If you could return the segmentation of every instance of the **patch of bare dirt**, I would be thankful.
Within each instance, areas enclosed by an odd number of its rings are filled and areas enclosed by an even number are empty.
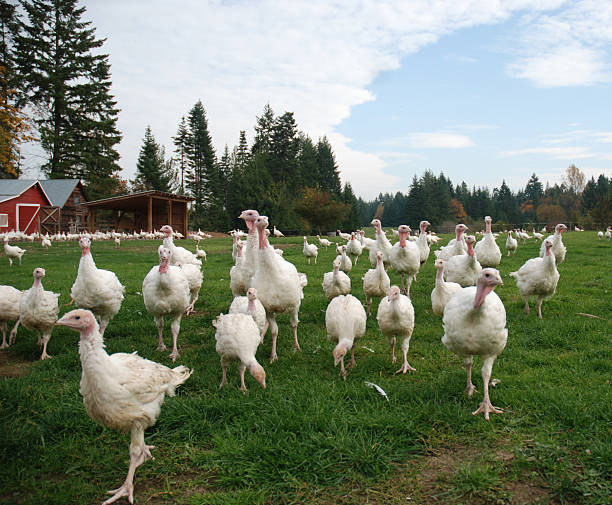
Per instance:
[[[0,351],[0,378],[12,378],[25,376],[27,374],[32,363],[15,357],[4,351]]]

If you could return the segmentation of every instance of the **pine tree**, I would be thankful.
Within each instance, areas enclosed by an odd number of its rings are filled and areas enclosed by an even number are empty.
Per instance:
[[[337,197],[339,197],[341,193],[341,184],[338,169],[332,147],[327,138],[328,137],[322,137],[317,144],[317,161],[319,169],[319,184],[322,190],[331,194]]]
[[[292,112],[285,112],[274,121],[271,137],[271,144],[269,150],[269,169],[273,179],[292,192],[301,187],[301,174],[298,173],[298,166],[297,155],[299,146],[299,142],[297,134],[297,126]]]
[[[215,153],[208,127],[205,110],[202,102],[198,101],[190,111],[188,119],[189,127],[189,136],[188,161],[189,170],[185,178],[186,186],[190,193],[195,199],[193,205],[193,218],[197,227],[213,227],[217,225],[218,211],[218,200],[220,196],[220,183]]]
[[[176,187],[176,173],[172,166],[172,159],[165,160],[165,148],[156,142],[149,125],[146,128],[142,146],[138,157],[136,177],[132,182],[132,186],[135,191],[154,190],[169,192],[173,192]]]
[[[256,118],[255,132],[255,136],[252,148],[252,153],[262,153],[266,154],[269,152],[272,142],[272,133],[274,128],[275,120],[274,113],[269,103],[264,108],[262,115]]]
[[[175,159],[179,176],[179,190],[180,194],[185,194],[185,174],[188,167],[188,150],[190,142],[188,127],[184,115],[179,124],[176,136],[172,137],[173,142],[175,146]]]
[[[23,82],[23,88],[27,101],[37,111],[36,120],[42,148],[47,152],[48,158],[41,168],[52,178],[84,178],[91,199],[111,193],[116,178],[110,177],[121,168],[117,164],[119,156],[114,147],[122,138],[116,127],[118,111],[114,98],[110,93],[110,67],[107,55],[99,52],[105,40],[96,39],[90,22],[81,19],[85,11],[84,7],[77,7],[77,0],[23,0],[22,4],[27,21],[22,23],[20,34],[16,36],[16,63]]]
[[[353,191],[351,184],[348,181],[344,186],[342,193],[341,201],[349,206],[346,217],[341,224],[341,228],[345,230],[356,230],[360,225],[360,218],[358,210],[357,199]]]
[[[315,146],[311,139],[305,133],[300,133],[298,137],[298,156],[299,170],[302,175],[303,185],[320,189],[319,177],[319,168],[317,160],[317,151]]]
[[[234,164],[238,170],[242,171],[247,166],[251,159],[251,153],[250,153],[246,137],[246,132],[243,130],[240,131],[239,141],[238,145],[234,149]]]

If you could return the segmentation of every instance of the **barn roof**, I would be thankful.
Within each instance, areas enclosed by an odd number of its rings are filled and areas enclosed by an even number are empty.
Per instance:
[[[12,199],[20,195],[38,182],[47,198],[52,206],[63,207],[76,186],[81,181],[78,179],[63,179],[41,180],[13,179],[0,179],[0,202]]]
[[[76,186],[80,183],[80,179],[52,179],[50,180],[40,180],[43,189],[51,202],[52,206],[63,207]]]
[[[34,180],[12,179],[0,179],[0,203],[18,197],[40,181]],[[47,199],[51,202],[51,201],[41,185],[41,188]]]

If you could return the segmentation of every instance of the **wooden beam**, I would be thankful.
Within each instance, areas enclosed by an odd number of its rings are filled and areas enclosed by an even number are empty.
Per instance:
[[[173,221],[172,217],[173,218],[172,212],[173,202],[172,200],[168,200],[168,224],[172,227],[174,227]]]
[[[92,207],[89,212],[89,218],[90,216],[89,223],[89,229],[90,233],[94,233],[95,231],[95,220],[96,210]]]
[[[182,232],[185,238],[187,238],[188,234],[188,206],[187,202],[184,202],[184,215],[183,228],[183,232]]]
[[[152,231],[153,216],[152,215],[152,197],[148,197],[148,232],[151,233]]]

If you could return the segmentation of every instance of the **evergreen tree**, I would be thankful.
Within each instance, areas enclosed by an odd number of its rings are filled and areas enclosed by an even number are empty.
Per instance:
[[[537,206],[544,194],[543,188],[542,184],[534,172],[528,181],[524,192],[526,200],[531,200],[535,206]]]
[[[319,169],[317,159],[317,150],[311,139],[305,133],[300,133],[299,138],[298,160],[299,166],[299,170],[302,175],[302,181],[305,187],[306,186],[322,189],[319,183]]]
[[[269,150],[269,157],[268,168],[273,179],[292,192],[302,186],[301,181],[301,174],[298,173],[298,163],[297,156],[299,145],[297,134],[297,126],[292,112],[286,112],[275,119],[272,129]]]
[[[344,219],[341,224],[341,228],[345,230],[349,230],[353,231],[359,228],[361,222],[358,209],[357,199],[349,182],[346,182],[343,189],[342,194],[341,201],[345,204],[350,206]]]
[[[241,130],[240,132],[238,145],[234,149],[234,163],[237,169],[241,171],[247,166],[251,159],[251,154],[248,145],[245,131]]]
[[[272,143],[272,137],[275,121],[274,113],[269,103],[264,108],[262,115],[256,118],[255,132],[255,136],[252,148],[252,153],[268,153]]]
[[[223,212],[222,205],[221,183],[212,141],[208,128],[205,110],[202,102],[198,101],[190,111],[188,119],[189,127],[189,134],[188,161],[189,170],[185,178],[186,186],[190,193],[195,199],[193,203],[193,214],[195,227],[206,227],[213,229],[220,225],[221,217]]]
[[[331,145],[326,137],[324,137],[317,142],[317,162],[319,170],[319,184],[321,189],[337,197],[339,197],[341,193],[341,184],[337,165]]]
[[[187,123],[183,115],[179,124],[176,136],[172,138],[175,148],[174,152],[179,176],[179,190],[180,194],[185,194],[185,174],[188,169],[188,150],[190,143],[189,131]]]
[[[142,146],[138,158],[136,176],[132,182],[132,186],[135,191],[154,190],[169,192],[173,192],[176,188],[176,173],[172,166],[172,160],[165,160],[165,148],[156,142],[149,125],[146,128]]]
[[[504,179],[499,189],[495,188],[493,193],[493,197],[495,209],[495,214],[497,219],[509,224],[518,225],[521,220],[517,202],[509,187],[506,184]]]
[[[114,98],[110,93],[110,67],[107,55],[99,52],[105,40],[96,39],[90,22],[81,20],[85,7],[77,7],[77,0],[23,0],[22,4],[27,20],[21,24],[21,33],[15,37],[17,66],[23,82],[23,90],[27,100],[37,112],[36,121],[42,147],[49,157],[41,168],[52,178],[84,178],[90,198],[105,196],[115,189],[117,178],[111,176],[121,169],[117,164],[119,156],[114,147],[122,138],[116,127],[118,111]]]

